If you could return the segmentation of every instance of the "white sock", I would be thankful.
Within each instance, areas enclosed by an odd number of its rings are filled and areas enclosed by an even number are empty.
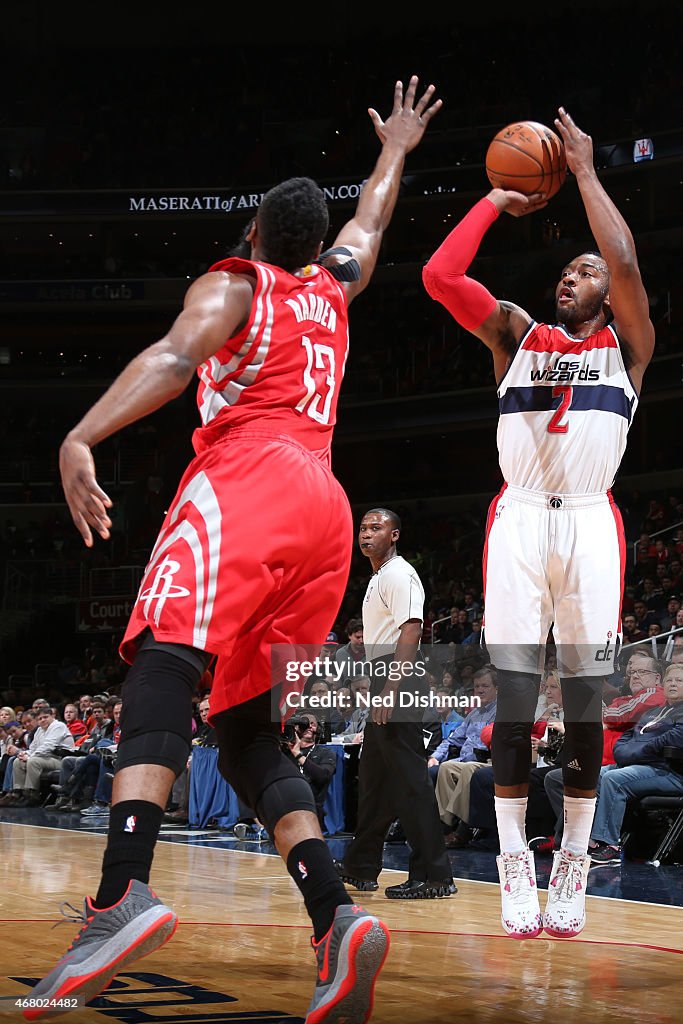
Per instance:
[[[501,853],[520,853],[527,848],[525,822],[527,806],[527,797],[513,798],[503,798],[496,796],[494,800]]]
[[[574,798],[564,795],[564,829],[561,847],[574,854],[584,856],[586,855],[592,827],[596,803],[596,798]]]

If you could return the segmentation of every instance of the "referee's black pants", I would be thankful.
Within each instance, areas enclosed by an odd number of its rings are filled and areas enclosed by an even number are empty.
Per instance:
[[[445,845],[433,784],[429,777],[421,721],[403,721],[377,725],[368,720],[365,725],[358,774],[358,810],[355,835],[344,855],[343,862],[348,874],[365,879],[377,879],[382,867],[383,846],[388,827],[395,818],[399,818],[410,847],[409,878],[415,880],[443,881],[452,879],[452,871]]]

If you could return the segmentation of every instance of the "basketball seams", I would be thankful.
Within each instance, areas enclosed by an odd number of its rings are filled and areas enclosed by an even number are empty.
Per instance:
[[[485,163],[486,173],[492,186],[520,191],[527,195],[539,192],[545,194],[548,199],[555,195],[564,182],[566,174],[566,156],[561,139],[545,125],[532,121],[512,122],[497,133],[491,141],[486,154]]]

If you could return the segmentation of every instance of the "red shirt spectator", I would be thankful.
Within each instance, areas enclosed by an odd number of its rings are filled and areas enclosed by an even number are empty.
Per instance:
[[[63,719],[74,739],[77,748],[81,744],[88,734],[87,726],[79,717],[79,708],[74,704],[70,703],[65,705],[63,711]]]
[[[630,695],[618,697],[603,710],[604,739],[603,754],[603,765],[614,764],[613,746],[625,731],[632,728],[646,710],[665,704],[665,696],[661,684],[661,673],[659,663],[653,658],[641,652],[637,652],[629,659],[624,677],[630,688]]]

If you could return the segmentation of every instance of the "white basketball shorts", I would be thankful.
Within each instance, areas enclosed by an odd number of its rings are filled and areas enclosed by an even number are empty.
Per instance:
[[[483,561],[485,597],[484,640],[495,667],[517,671],[542,671],[550,627],[558,653],[558,667],[562,676],[612,674],[621,639],[621,611],[625,562],[625,540],[622,518],[610,492],[584,495],[550,495],[505,485],[489,507]]]

